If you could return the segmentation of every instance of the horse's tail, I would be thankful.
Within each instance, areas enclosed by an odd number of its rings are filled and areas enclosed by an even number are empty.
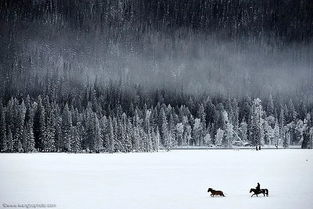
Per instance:
[[[265,189],[266,196],[268,196],[269,192],[268,193],[268,189]]]

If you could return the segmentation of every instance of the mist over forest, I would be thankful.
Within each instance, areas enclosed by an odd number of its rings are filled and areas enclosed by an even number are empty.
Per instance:
[[[311,147],[313,133],[311,116],[313,108],[313,2],[309,0],[159,0],[152,1],[141,0],[12,0],[1,0],[0,5],[0,87],[1,109],[0,118],[1,134],[0,151],[82,151],[144,151],[157,150],[159,145],[168,148],[185,145],[216,145],[230,147],[239,140],[241,144],[287,146],[301,144],[304,148]]]

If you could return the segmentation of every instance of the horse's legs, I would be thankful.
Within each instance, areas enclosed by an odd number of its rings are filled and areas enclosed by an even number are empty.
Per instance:
[[[256,194],[255,193],[250,196],[252,197]]]

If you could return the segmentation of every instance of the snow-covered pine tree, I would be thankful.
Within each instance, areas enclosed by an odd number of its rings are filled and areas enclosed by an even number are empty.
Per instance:
[[[223,130],[219,128],[217,131],[215,138],[215,145],[220,146],[222,146],[222,143],[224,135],[224,131]]]
[[[37,101],[38,99],[38,102],[36,110],[34,117],[34,126],[33,124],[34,129],[35,147],[39,151],[43,151],[43,141],[45,137],[45,130],[46,126],[45,121],[45,109],[42,103],[42,100],[40,95],[39,94]]]
[[[103,148],[103,143],[101,135],[101,131],[99,121],[97,116],[95,112],[94,114],[94,134],[93,143],[92,143],[93,145],[92,150],[96,152],[97,153],[99,153]]]
[[[7,151],[9,152],[13,152],[14,151],[13,148],[13,138],[12,134],[11,129],[8,129],[8,133],[6,137],[7,139]]]
[[[71,129],[69,137],[70,137],[70,143],[71,143],[69,147],[71,149],[67,151],[70,152],[77,153],[79,150],[79,138],[77,128],[76,126],[71,126]]]
[[[235,132],[237,132],[238,134],[239,122],[239,109],[237,100],[234,98],[232,101],[233,118],[232,122],[234,131]]]
[[[199,134],[200,134],[199,144],[200,146],[204,145],[204,138],[206,134],[206,115],[204,107],[202,103],[201,103],[198,108],[198,112],[197,113],[198,117],[200,120],[201,130]]]
[[[247,136],[248,126],[245,120],[243,118],[243,120],[240,124],[239,132],[239,136],[243,142],[247,142],[247,138],[248,140]]]
[[[193,139],[195,144],[193,145],[199,146],[203,144],[201,142],[202,138],[202,127],[201,120],[198,118],[197,117],[194,121],[193,130]]]
[[[262,125],[263,121],[262,116],[263,118],[263,111],[261,101],[259,98],[257,98],[253,100],[251,114],[251,136],[252,141],[250,142],[254,145],[261,145],[263,133],[263,127]]]
[[[99,121],[100,128],[101,132],[101,136],[103,144],[103,149],[106,150],[107,150],[108,146],[108,141],[107,137],[108,135],[107,130],[108,132],[107,125],[108,121],[106,116],[102,116],[100,120]]]
[[[276,120],[274,128],[274,145],[278,148],[280,144],[281,139],[280,136],[280,131],[279,127],[278,120]]]
[[[45,136],[43,140],[43,150],[47,152],[54,152],[55,150],[55,121],[54,116],[52,110],[52,108],[50,104],[49,99],[47,99],[46,114],[45,112],[46,117],[46,121]]]
[[[2,152],[6,152],[8,148],[7,149],[7,144],[6,129],[5,112],[5,107],[3,107],[2,102],[1,100],[0,103],[0,151]]]
[[[184,127],[183,123],[177,123],[176,125],[176,129],[175,134],[176,132],[175,136],[176,135],[178,146],[181,146],[183,142],[183,139]]]
[[[159,149],[160,139],[160,135],[158,127],[156,127],[156,129],[154,139],[153,148],[154,146],[154,151],[158,151]]]
[[[35,141],[33,131],[33,125],[31,120],[30,120],[26,123],[25,128],[25,140],[26,144],[24,150],[26,152],[34,152],[35,150]]]
[[[226,141],[227,142],[223,145],[229,148],[233,147],[232,146],[232,143],[234,138],[234,134],[233,125],[231,123],[227,123],[226,125],[226,129],[224,134]]]
[[[285,128],[284,128],[286,124],[285,117],[285,112],[283,108],[280,108],[279,121],[279,129],[280,133],[279,131],[280,136],[279,138],[283,140],[284,140],[285,136]]]
[[[164,108],[162,107],[160,111],[160,117],[159,115],[160,123],[159,121],[160,125],[160,130],[161,142],[163,146],[167,149],[168,149],[170,140],[169,137],[170,137],[168,131],[168,125],[166,116]]]
[[[72,123],[71,110],[70,112],[67,102],[63,110],[62,118],[62,122],[61,131],[62,129],[63,149],[65,151],[70,151],[71,139],[72,139],[71,135]]]
[[[109,153],[113,153],[114,151],[115,139],[113,127],[113,124],[111,116],[110,115],[108,122],[107,129],[108,129],[107,133],[108,135],[107,140],[108,138],[107,150]]]
[[[131,121],[130,117],[128,120],[127,118],[126,124],[127,122],[126,126],[126,130],[125,145],[126,152],[131,152],[132,150],[132,142],[133,130],[133,126],[131,122]]]

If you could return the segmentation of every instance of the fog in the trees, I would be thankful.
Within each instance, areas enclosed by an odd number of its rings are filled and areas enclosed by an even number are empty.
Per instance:
[[[141,0],[19,0],[1,0],[0,5],[0,152],[111,152],[156,151],[160,148],[169,150],[176,147],[201,146],[225,147],[260,146],[287,148],[291,146],[313,148],[313,29],[313,3],[309,0],[160,0],[153,1]]]

